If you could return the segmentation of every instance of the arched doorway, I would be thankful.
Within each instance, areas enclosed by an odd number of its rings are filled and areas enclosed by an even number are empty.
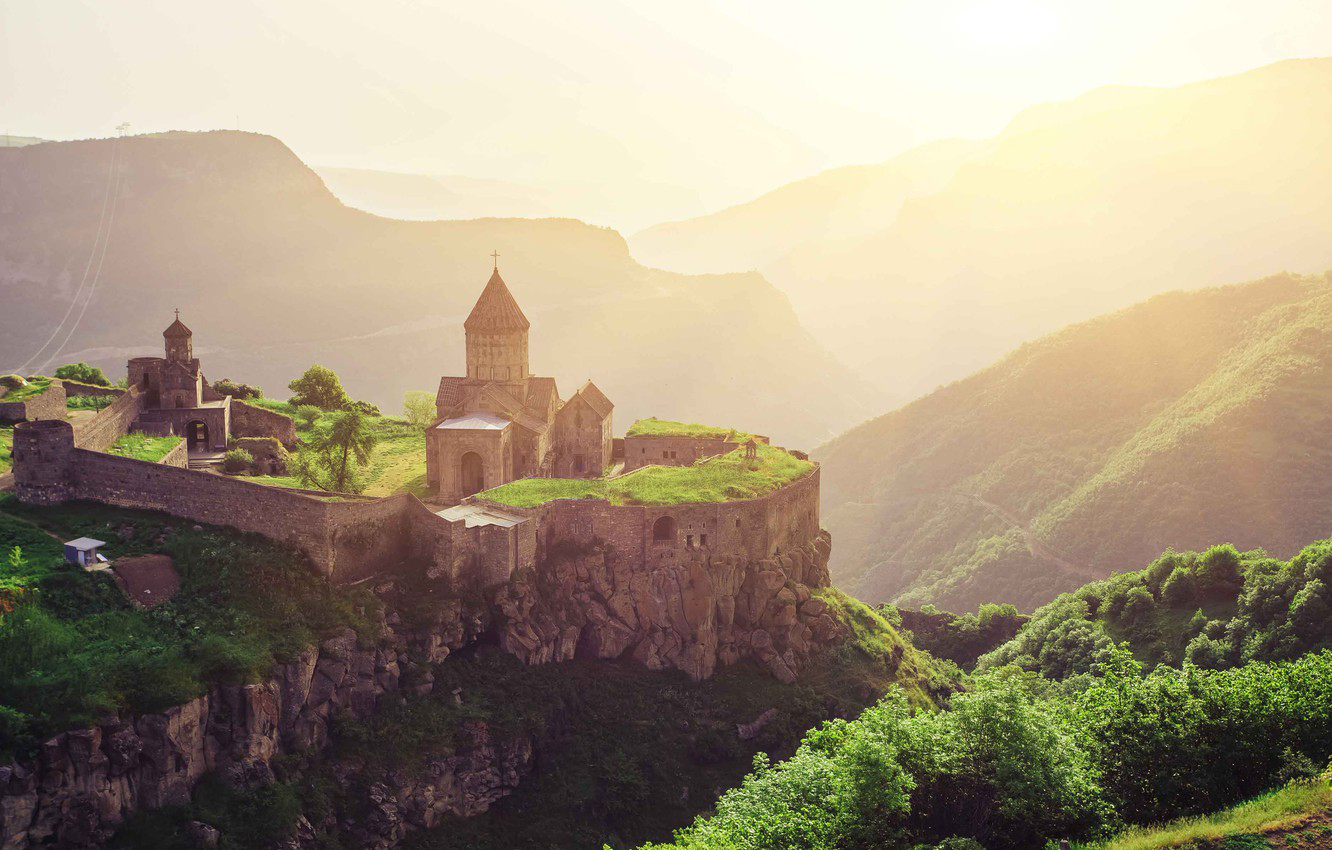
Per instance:
[[[485,489],[484,480],[484,465],[481,457],[476,452],[467,452],[460,458],[460,475],[461,491],[463,496],[470,496]]]
[[[652,528],[653,543],[674,543],[676,538],[676,522],[671,516],[662,516],[655,521]]]
[[[210,449],[208,424],[200,420],[195,420],[188,423],[186,429],[187,447],[188,451],[206,451]]]

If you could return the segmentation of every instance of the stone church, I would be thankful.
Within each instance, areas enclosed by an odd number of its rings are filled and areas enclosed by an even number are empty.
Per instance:
[[[524,477],[597,478],[612,463],[612,402],[589,380],[568,399],[561,401],[554,378],[534,376],[529,370],[528,341],[530,325],[496,268],[465,322],[467,376],[441,378],[436,401],[438,420],[427,429],[427,481],[442,499],[455,500]]]
[[[173,435],[185,437],[191,451],[224,451],[231,435],[231,399],[215,392],[202,374],[199,360],[193,355],[192,332],[180,319],[178,310],[175,319],[164,332],[165,357],[137,357],[129,360],[127,367],[129,385],[138,388],[143,396],[143,407],[133,425],[133,431],[160,436]]]

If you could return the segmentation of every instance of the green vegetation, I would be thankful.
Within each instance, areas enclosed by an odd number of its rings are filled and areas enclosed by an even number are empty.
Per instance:
[[[600,498],[616,505],[668,505],[748,500],[764,496],[807,474],[814,465],[779,449],[760,444],[756,460],[746,460],[742,449],[705,460],[688,467],[645,467],[619,477],[594,480],[525,478],[481,493],[480,498],[515,507],[532,507],[557,498]]]
[[[1118,575],[1062,596],[1036,612],[1015,638],[981,659],[980,670],[991,669],[1011,663],[1055,679],[1088,672],[1120,641],[1126,641],[1138,658],[1149,665],[1188,662],[1204,668],[1225,668],[1253,661],[1288,660],[1332,645],[1332,540],[1312,544],[1287,563],[1269,558],[1260,551],[1240,554],[1231,546],[1218,546],[1201,553],[1166,553],[1144,570]]]
[[[313,364],[302,376],[290,382],[289,388],[293,394],[290,400],[290,404],[297,407],[308,404],[325,411],[342,410],[346,409],[352,404],[351,400],[343,388],[337,375],[331,369]]]
[[[233,381],[226,377],[212,383],[214,391],[222,395],[229,395],[236,399],[250,401],[263,398],[263,393],[261,389],[250,385]]]
[[[368,464],[359,469],[363,495],[378,497],[406,491],[422,497],[428,494],[425,473],[425,441],[423,432],[398,417],[371,416],[364,418],[375,445]],[[315,440],[319,431],[329,426],[333,418],[312,407],[297,408],[287,402],[262,399],[252,403],[294,418],[298,439],[308,443]],[[257,476],[250,480],[271,486],[307,489],[297,473],[284,476]],[[307,409],[314,414],[308,421],[299,415]]]
[[[957,615],[941,611],[927,603],[918,611],[897,608],[889,603],[879,607],[885,618],[899,628],[907,630],[906,637],[911,644],[930,653],[938,658],[947,659],[967,669],[974,667],[979,657],[1013,638],[1019,630],[1030,618],[1021,614],[1011,605],[984,604],[977,614],[968,613]]]
[[[1288,663],[1251,665],[1228,671],[1158,669],[1149,675],[1126,651],[1115,651],[1082,691],[1061,691],[1036,675],[1009,668],[976,678],[972,691],[952,697],[948,711],[912,714],[901,691],[890,694],[855,721],[833,721],[809,733],[794,757],[778,765],[756,758],[754,773],[717,803],[715,814],[678,833],[671,848],[707,850],[854,850],[883,847],[946,847],[960,839],[980,840],[988,850],[1032,849],[1060,837],[1096,839],[1129,824],[1141,824],[1210,811],[1252,797],[1283,781],[1292,771],[1309,776],[1332,749],[1332,651]]]
[[[1297,780],[1242,804],[1207,816],[1183,818],[1161,826],[1133,828],[1106,842],[1086,846],[1081,850],[1167,850],[1173,848],[1202,850],[1220,842],[1220,850],[1268,850],[1271,846],[1267,838],[1278,840],[1288,834],[1302,834],[1311,815],[1332,811],[1332,776],[1326,774],[1317,780]],[[1323,824],[1311,837],[1327,835],[1332,829]]]
[[[0,495],[0,555],[22,550],[19,563],[0,557],[0,577],[10,589],[11,611],[0,615],[0,753],[30,754],[37,744],[58,731],[90,724],[101,712],[123,709],[153,711],[191,699],[215,683],[254,681],[267,674],[275,658],[286,658],[335,630],[352,625],[367,641],[376,637],[366,610],[375,603],[368,593],[331,588],[293,551],[259,538],[211,529],[194,532],[192,523],[158,514],[79,504],[44,509],[20,504],[11,496]],[[182,580],[174,599],[149,611],[133,609],[105,573],[88,573],[64,562],[60,540],[89,536],[109,541],[103,552],[110,558],[149,553],[169,554]]]
[[[223,468],[226,473],[239,474],[249,471],[254,463],[254,457],[249,451],[239,448],[227,450],[223,459]]]
[[[404,417],[413,427],[424,428],[428,426],[435,420],[437,412],[435,402],[435,398],[432,394],[422,391],[408,391],[404,397]]]
[[[70,380],[101,387],[108,387],[112,385],[100,368],[92,366],[83,361],[76,364],[67,364],[56,369],[54,377],[64,380]]]
[[[13,425],[0,425],[0,475],[7,473],[12,467]]]
[[[109,406],[116,401],[116,397],[108,396],[66,395],[66,407],[70,410],[101,410]]]
[[[51,379],[47,377],[31,376],[26,379],[19,379],[20,383],[12,380],[4,385],[8,389],[0,397],[0,402],[9,403],[26,401],[41,395],[50,387]],[[12,379],[19,376],[8,376]]]
[[[118,438],[106,451],[110,454],[151,462],[159,462],[182,441],[180,437],[154,437],[133,433]]]
[[[751,435],[733,429],[690,423],[662,420],[653,417],[635,421],[626,432],[626,436],[694,437],[708,439],[727,439],[739,442],[743,442],[749,439]]]
[[[948,611],[974,611],[982,603],[1009,602],[1028,612],[1085,582],[1146,563],[1170,545],[1182,550],[1231,539],[1241,550],[1261,545],[1288,556],[1332,527],[1332,500],[1323,496],[1332,466],[1332,449],[1322,437],[1332,431],[1332,291],[1322,279],[1282,276],[1241,286],[1167,295],[1025,345],[990,368],[853,430],[821,448],[823,519],[839,544],[837,583],[850,591],[914,608],[930,601]]]
[[[326,426],[312,432],[293,463],[297,479],[306,487],[334,492],[359,493],[365,486],[360,469],[368,464],[377,440],[366,417],[353,408],[331,415]]]

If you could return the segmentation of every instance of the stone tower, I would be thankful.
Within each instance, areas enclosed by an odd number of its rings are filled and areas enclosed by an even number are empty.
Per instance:
[[[503,382],[520,382],[529,378],[528,335],[530,324],[502,279],[496,267],[477,302],[464,324],[466,341],[467,379]]]
[[[69,422],[58,420],[38,420],[18,423],[13,432],[13,450],[15,491],[20,501],[29,504],[50,505],[61,504],[69,499],[73,456],[75,449],[73,428]]]
[[[192,346],[192,331],[179,320],[179,313],[177,309],[175,321],[164,331],[166,362],[171,363],[189,363],[193,361]]]

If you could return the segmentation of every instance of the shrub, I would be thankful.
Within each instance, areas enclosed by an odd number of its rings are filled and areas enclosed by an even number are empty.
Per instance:
[[[239,400],[264,398],[262,389],[246,384],[235,382],[226,378],[213,382],[213,390],[222,395],[228,395]]]
[[[21,389],[27,385],[27,381],[21,376],[14,374],[0,376],[0,387],[9,390],[14,390]]]
[[[100,368],[92,366],[84,362],[70,364],[59,367],[54,374],[56,378],[72,380],[91,385],[110,387],[110,382]]]
[[[223,465],[225,471],[233,474],[245,472],[252,468],[254,460],[252,455],[248,451],[238,448],[227,451],[224,456]]]
[[[322,412],[320,408],[311,404],[305,404],[296,406],[295,411],[297,421],[305,428],[313,428],[316,422],[319,418]]]
[[[425,428],[433,422],[436,416],[435,399],[431,394],[423,391],[410,391],[405,394],[404,401],[404,416],[414,428]]]
[[[356,411],[366,416],[381,416],[381,411],[377,406],[371,403],[364,401],[353,401],[347,407],[347,409]]]

